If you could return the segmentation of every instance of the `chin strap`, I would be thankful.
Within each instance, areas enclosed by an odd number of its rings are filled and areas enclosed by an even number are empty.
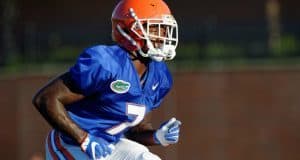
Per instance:
[[[138,51],[141,55],[145,57],[149,57],[153,59],[154,60],[159,61],[166,60],[170,60],[174,58],[176,54],[175,50],[175,46],[168,44],[164,44],[162,48],[155,48],[152,43],[148,36],[147,35],[144,29],[144,28],[141,23],[134,11],[133,8],[130,8],[129,10],[130,14],[135,20],[138,26],[141,30],[141,31],[144,36],[148,49],[147,53],[144,53],[139,47]]]
[[[120,27],[120,25],[115,26],[117,27],[117,29],[123,37],[125,37],[132,45],[137,47],[137,50],[139,53],[140,54],[144,57],[149,57],[148,54],[143,52],[139,44],[129,35]]]
[[[149,49],[147,52],[148,53],[145,53],[139,48],[138,52],[143,56],[145,57],[149,57],[156,56],[152,53],[150,52],[153,52],[154,48],[154,47],[150,40],[148,36],[145,36],[146,44]],[[141,30],[143,35],[146,35],[146,33],[143,26],[142,25],[134,11],[133,8],[130,8],[129,10],[131,17],[133,17],[135,21],[138,25],[138,26]]]
[[[127,39],[132,45],[137,47],[137,51],[141,56],[145,57],[149,57],[155,61],[170,60],[174,58],[176,54],[175,49],[175,47],[171,45],[164,44],[162,48],[155,48],[146,33],[142,25],[134,11],[133,8],[130,8],[129,10],[131,17],[133,17],[138,26],[141,30],[141,31],[144,36],[148,50],[146,53],[142,50],[140,45],[129,35],[122,29],[120,25],[118,25],[116,26],[121,35]]]
[[[164,58],[165,57],[161,55],[163,54],[157,54],[157,52],[162,52],[158,50],[153,47],[148,49],[147,53],[144,53],[138,43],[129,35],[119,26],[121,25],[116,25],[117,29],[123,37],[124,37],[130,42],[131,42],[132,45],[137,47],[137,51],[141,56],[145,57],[149,57],[153,59],[154,60],[158,61],[162,61]]]
[[[161,61],[165,59],[165,57],[161,50],[159,49],[155,49],[153,45],[146,33],[143,26],[142,25],[134,11],[133,8],[130,8],[129,10],[131,17],[133,17],[138,26],[141,30],[142,34],[146,36],[144,36],[148,50],[147,53],[143,52],[140,48],[138,51],[143,57],[149,57],[154,60],[157,61]]]

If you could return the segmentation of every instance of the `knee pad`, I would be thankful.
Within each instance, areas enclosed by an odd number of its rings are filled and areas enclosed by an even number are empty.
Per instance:
[[[117,147],[120,153],[118,154],[122,154],[122,156],[126,155],[126,160],[161,160],[158,156],[150,152],[148,148],[145,146],[136,142],[126,139],[121,139],[119,143],[117,144],[116,149]]]
[[[138,160],[161,160],[158,156],[150,152],[145,152],[141,154],[140,155],[137,159]]]

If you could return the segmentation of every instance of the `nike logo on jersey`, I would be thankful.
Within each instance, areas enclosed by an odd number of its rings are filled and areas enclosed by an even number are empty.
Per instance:
[[[152,89],[153,91],[156,90],[157,86],[158,88],[159,82],[155,83],[157,84],[152,85]]]

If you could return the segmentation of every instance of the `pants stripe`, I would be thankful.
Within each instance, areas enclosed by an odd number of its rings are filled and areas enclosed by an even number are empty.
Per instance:
[[[60,139],[58,133],[54,131],[55,132],[54,135],[54,142],[60,152],[61,152],[65,159],[70,160],[75,160],[71,153],[65,148],[63,146],[60,141]]]
[[[50,154],[53,159],[54,160],[59,160],[59,158],[55,153],[51,144],[51,132],[50,132],[47,139],[48,151],[49,149]]]

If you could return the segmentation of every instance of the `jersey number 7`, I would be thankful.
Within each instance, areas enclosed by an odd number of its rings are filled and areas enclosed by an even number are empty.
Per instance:
[[[112,135],[115,135],[121,132],[127,128],[130,127],[132,127],[140,123],[144,118],[146,111],[146,107],[144,105],[140,105],[131,103],[126,103],[126,110],[127,110],[126,114],[129,115],[135,116],[134,120],[131,122],[125,122],[121,123],[118,125],[113,127],[106,130],[106,132]]]

